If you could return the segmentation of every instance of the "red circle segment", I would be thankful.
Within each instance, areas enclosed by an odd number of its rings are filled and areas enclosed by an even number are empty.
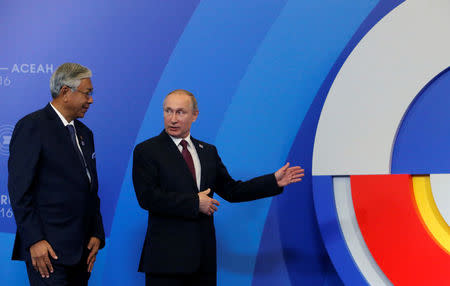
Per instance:
[[[353,202],[357,220],[362,234],[369,250],[381,269],[394,285],[422,286],[427,285],[450,285],[450,277],[448,273],[450,266],[450,257],[430,236],[422,222],[414,198],[412,179],[410,175],[356,175],[351,177],[351,185]]]

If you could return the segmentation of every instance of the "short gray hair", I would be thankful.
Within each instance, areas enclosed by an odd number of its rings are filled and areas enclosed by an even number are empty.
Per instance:
[[[168,94],[167,94],[164,100],[163,105],[164,105],[166,99],[169,95],[174,94],[181,93],[187,95],[191,98],[192,103],[193,111],[198,111],[198,106],[197,101],[193,93],[190,92],[186,90],[182,89],[177,89],[172,91]]]
[[[92,77],[92,73],[90,69],[79,64],[75,63],[65,63],[60,66],[57,69],[52,75],[50,81],[50,88],[52,97],[55,98],[59,95],[61,88],[65,85],[73,89],[77,88],[82,80],[80,79],[88,78]]]

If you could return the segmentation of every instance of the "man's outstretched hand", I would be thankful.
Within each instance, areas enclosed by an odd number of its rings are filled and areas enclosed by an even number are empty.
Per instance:
[[[288,185],[292,183],[300,182],[302,179],[301,179],[304,175],[304,171],[300,166],[296,166],[290,167],[289,168],[290,164],[289,162],[282,167],[277,171],[275,173],[276,180],[279,187],[283,187]]]
[[[208,195],[211,191],[209,187],[207,190],[198,193],[199,199],[199,211],[205,214],[210,216],[211,215],[216,211],[219,209],[216,207],[220,205],[218,201],[214,199],[209,197]]]

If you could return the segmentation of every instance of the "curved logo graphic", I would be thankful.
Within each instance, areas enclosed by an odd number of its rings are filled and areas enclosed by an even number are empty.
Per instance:
[[[450,196],[447,191],[450,186],[450,156],[447,157],[447,132],[442,132],[443,122],[450,120],[448,112],[439,111],[450,107],[450,100],[447,100],[449,87],[450,40],[444,35],[450,32],[450,19],[444,13],[450,9],[450,3],[443,1],[405,1],[385,17],[365,36],[345,62],[330,89],[320,117],[315,139],[313,159],[313,179],[315,207],[323,238],[330,256],[345,285],[445,285],[450,284],[446,269],[450,268]]]

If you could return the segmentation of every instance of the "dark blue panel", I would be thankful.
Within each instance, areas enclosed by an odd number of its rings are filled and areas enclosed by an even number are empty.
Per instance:
[[[427,84],[416,97],[411,104],[400,125],[393,150],[391,172],[394,174],[419,174],[442,173],[450,173],[450,133],[448,129],[450,125],[450,68],[447,68]]]

